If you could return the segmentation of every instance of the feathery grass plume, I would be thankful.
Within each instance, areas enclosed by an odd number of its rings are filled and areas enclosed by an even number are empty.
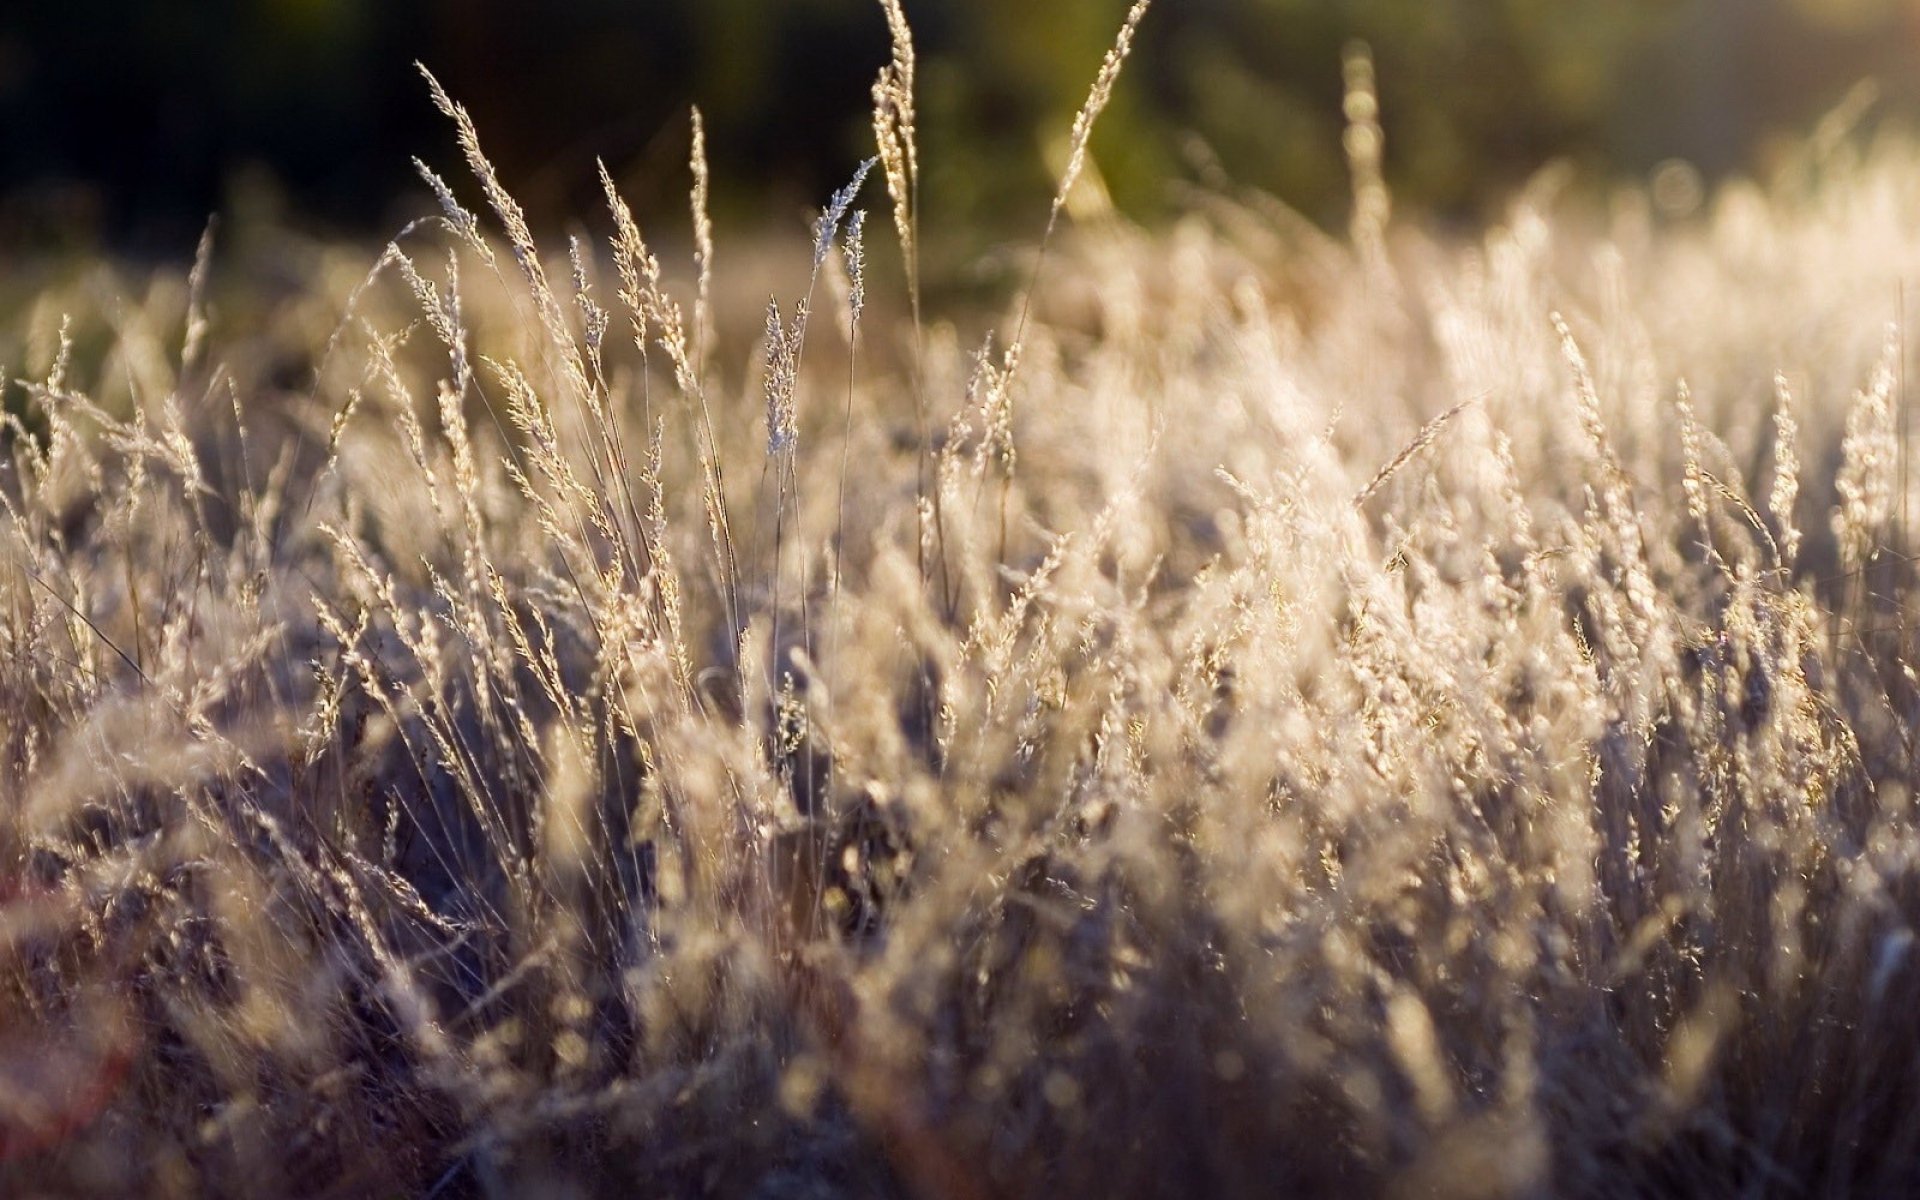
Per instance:
[[[476,216],[460,204],[448,184],[421,159],[416,156],[412,161],[418,174],[433,193],[449,228],[490,267],[494,265],[493,249],[486,239]]]
[[[606,204],[615,224],[614,248],[616,268],[621,280],[619,298],[628,311],[632,340],[644,357],[652,330],[673,371],[676,387],[692,418],[688,423],[702,474],[702,495],[712,549],[723,580],[724,600],[734,626],[738,629],[740,565],[727,503],[720,443],[704,383],[703,370],[691,350],[679,306],[664,289],[658,259],[649,251],[631,210],[618,191],[604,162],[595,162]]]
[[[1070,134],[1068,158],[1052,203],[1049,225],[1051,229],[1084,167],[1089,144],[1095,124],[1109,102],[1125,61],[1130,53],[1136,32],[1151,5],[1152,0],[1136,0],[1127,14],[1114,43],[1103,60],[1087,99],[1076,116]]]
[[[596,164],[608,210],[615,223],[614,247],[616,267],[622,282],[620,297],[629,310],[630,330],[636,347],[644,353],[652,330],[660,349],[666,353],[678,388],[685,398],[705,398],[679,305],[664,289],[659,262],[647,245],[629,206],[621,197],[603,161]],[[708,425],[711,444],[711,421],[704,412],[701,419]]]
[[[853,202],[878,159],[870,158],[860,164],[850,182],[834,193],[827,206],[816,220],[814,230],[813,271],[817,273],[825,263],[836,242],[839,232]]]
[[[1777,539],[1752,501],[1724,479],[1701,467],[1700,476],[1724,501],[1734,507],[1767,548],[1775,570],[1784,570],[1786,561]],[[1719,561],[1725,572],[1737,579],[1749,572],[1750,568],[1744,560],[1727,569],[1724,559]]]
[[[571,235],[568,240],[568,250],[575,304],[581,316],[584,335],[590,358],[597,364],[600,360],[608,324],[608,314],[593,298],[587,249],[578,235]]]
[[[1841,447],[1842,461],[1834,484],[1839,501],[1831,520],[1843,574],[1856,575],[1868,565],[1894,514],[1894,494],[1899,453],[1893,402],[1896,384],[1894,365],[1898,358],[1899,334],[1897,326],[1889,326],[1881,355],[1874,366],[1867,387],[1856,392],[1846,417],[1845,436]]]
[[[210,271],[217,221],[209,219],[196,248],[192,267],[189,273],[186,321],[180,355],[181,369],[183,373],[197,366],[210,326],[208,316],[206,290]]]
[[[691,111],[691,143],[689,162],[693,183],[690,194],[696,278],[696,295],[694,312],[693,361],[697,373],[705,374],[712,333],[711,298],[714,248],[710,206],[710,176],[703,115],[697,105]]]
[[[793,341],[777,300],[770,299],[767,305],[765,323],[765,367],[763,385],[766,405],[767,457],[774,460],[786,454],[797,445],[797,421],[794,398],[797,358]],[[805,309],[803,304],[796,314],[795,331],[804,329]]]
[[[910,29],[899,0],[880,0],[891,40],[891,62],[882,68],[871,90],[873,133],[889,194],[917,327],[920,298],[917,222],[919,167],[915,122],[915,53]]]
[[[551,329],[565,329],[522,208],[506,189],[480,146],[478,131],[465,107],[452,100],[424,63],[415,65],[428,85],[433,102],[440,112],[455,124],[457,139],[468,166],[507,236],[510,249],[528,285],[538,312]],[[431,173],[426,173],[456,229],[471,237],[477,237],[477,223],[469,216],[462,220],[455,216],[463,211],[450,202],[451,194]]]
[[[1476,399],[1469,399],[1453,406],[1427,422],[1412,440],[1374,474],[1367,484],[1351,499],[1352,506],[1358,510],[1396,474],[1433,444],[1447,425],[1463,412],[1477,403]]]
[[[846,552],[845,533],[846,493],[851,456],[861,320],[866,300],[864,231],[866,210],[855,210],[848,219],[843,247],[843,257],[848,286],[848,363],[847,392],[843,424],[839,488],[836,500],[833,551],[834,557],[833,588],[836,657],[838,648],[839,606],[842,577],[842,559]]]
[[[1701,548],[1708,562],[1724,572],[1727,568],[1714,543],[1710,504],[1708,493],[1710,475],[1702,464],[1702,432],[1696,417],[1691,390],[1685,379],[1678,383],[1675,405],[1678,416],[1683,468],[1682,487],[1690,518],[1698,528]]]
[[[848,330],[849,352],[846,408],[843,435],[843,454],[840,493],[836,523],[836,545],[840,542],[844,529],[844,510],[846,475],[852,435],[853,406],[857,389],[857,371],[861,321],[866,305],[865,257],[864,232],[866,214],[864,210],[856,210],[848,219],[843,248],[843,257],[848,286]]]
[[[849,287],[848,293],[850,328],[857,332],[866,301],[864,237],[865,210],[852,212],[848,220],[843,248],[844,263]]]
[[[453,101],[425,65],[416,63],[437,108],[455,124],[457,139],[467,163],[500,222],[527,289],[538,329],[545,335],[547,350],[558,363],[561,398],[570,400],[585,443],[587,466],[596,488],[574,487],[565,496],[584,541],[588,524],[601,526],[632,563],[638,556],[607,522],[605,499],[615,494],[609,481],[622,472],[624,455],[618,444],[618,429],[607,421],[564,310],[552,289],[522,208],[507,190],[481,148],[476,127],[465,107]]]
[[[1800,436],[1792,391],[1784,373],[1777,371],[1774,377],[1775,409],[1773,416],[1772,479],[1768,507],[1776,525],[1783,566],[1790,570],[1795,566],[1802,536],[1795,514],[1800,489],[1798,445]]]
[[[1127,13],[1115,42],[1104,58],[1086,100],[1076,116],[1071,130],[1068,155],[1035,256],[1035,262],[1022,303],[1014,334],[1006,350],[1004,372],[1010,383],[1020,360],[1034,299],[1061,212],[1083,167],[1093,129],[1099,116],[1111,99],[1113,89],[1131,49],[1135,35],[1153,0],[1136,0]]]
[[[1559,340],[1561,353],[1574,375],[1576,395],[1576,415],[1590,451],[1612,470],[1617,469],[1617,464],[1601,411],[1600,398],[1586,357],[1565,318],[1557,311],[1550,314],[1550,321]]]
[[[926,546],[934,545],[944,592],[948,571],[944,550],[944,502],[937,486],[928,487],[933,431],[924,388],[925,344],[919,246],[919,163],[916,126],[916,56],[909,25],[899,0],[879,0],[889,29],[891,59],[880,71],[871,89],[873,134],[888,193],[907,286],[913,338],[912,396],[919,443],[916,470],[916,513],[931,516],[932,525],[921,529],[915,544],[921,547],[922,576],[927,573]]]
[[[838,240],[840,228],[878,158],[864,160],[848,183],[834,193],[814,222],[811,268],[805,296],[796,304],[791,324],[784,322],[777,299],[769,301],[766,317],[766,368],[764,386],[767,404],[768,443],[767,452],[769,459],[790,453],[797,439],[796,390],[803,359],[813,300],[821,271]]]
[[[421,273],[415,262],[395,245],[390,244],[389,254],[414,297],[430,329],[447,351],[457,387],[464,392],[470,378],[471,369],[466,350],[466,334],[460,314],[457,259],[448,257],[448,285],[444,291]]]
[[[1038,246],[1013,335],[1007,346],[1001,368],[993,380],[991,408],[997,415],[990,425],[1004,442],[996,456],[1006,469],[1002,479],[1001,526],[996,559],[1005,557],[1007,492],[1011,485],[1015,459],[1012,428],[1013,387],[1026,347],[1026,339],[1034,303],[1061,212],[1084,165],[1093,128],[1110,99],[1139,27],[1153,0],[1136,0],[1124,19],[1114,44],[1105,56],[1086,100],[1076,115],[1070,135],[1069,154]]]

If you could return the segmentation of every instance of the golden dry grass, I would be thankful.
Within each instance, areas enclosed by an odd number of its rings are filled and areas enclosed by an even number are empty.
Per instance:
[[[440,94],[492,217],[482,221],[436,178],[444,215],[408,228],[374,265],[334,250],[264,313],[209,318],[206,269],[121,303],[125,280],[50,291],[22,320],[27,408],[7,430],[0,496],[0,1191],[99,1195],[1881,1195],[1920,1186],[1915,676],[1903,284],[1920,273],[1920,153],[1821,143],[1771,185],[1730,185],[1697,218],[1668,220],[1631,194],[1595,224],[1530,191],[1481,239],[1441,241],[1387,221],[1369,64],[1351,59],[1359,211],[1351,243],[1325,238],[1256,197],[1197,196],[1187,220],[1151,236],[1107,218],[1055,246],[999,321],[921,319],[910,35],[887,3],[896,50],[875,91],[880,164],[866,192],[837,198],[749,358],[716,324],[718,259],[697,198],[692,276],[662,268],[609,177],[606,245],[537,245],[454,100]],[[869,204],[893,219],[852,289],[839,243]]]

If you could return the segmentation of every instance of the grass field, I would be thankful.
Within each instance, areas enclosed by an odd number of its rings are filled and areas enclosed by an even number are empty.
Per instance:
[[[691,214],[650,214],[694,253],[662,267],[614,188],[573,246],[537,244],[452,99],[439,209],[380,252],[318,247],[270,286],[222,278],[219,239],[191,273],[68,272],[11,310],[0,542],[0,1193],[309,1196],[1888,1195],[1920,1188],[1920,831],[1912,814],[1919,696],[1905,285],[1920,278],[1920,149],[1822,132],[1767,184],[1728,184],[1691,213],[1626,192],[1606,211],[1559,200],[1549,173],[1480,237],[1437,236],[1391,214],[1367,59],[1348,62],[1353,226],[1329,237],[1259,196],[1194,190],[1178,224],[1149,234],[1101,212],[1075,161],[1004,308],[942,313],[920,297],[919,231],[912,42],[902,19],[874,107],[879,155],[791,254],[734,263],[706,230],[699,158]],[[1130,24],[1075,129],[1080,147],[1124,60]],[[763,319],[731,298],[766,281],[777,298]]]

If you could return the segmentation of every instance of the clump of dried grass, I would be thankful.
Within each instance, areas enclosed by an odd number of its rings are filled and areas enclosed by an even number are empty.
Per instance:
[[[1819,186],[1729,190],[1701,230],[1658,228],[1630,202],[1598,233],[1522,198],[1508,223],[1464,246],[1389,227],[1370,65],[1349,60],[1359,208],[1350,245],[1335,246],[1224,200],[1162,237],[1105,225],[1059,248],[1056,302],[1020,302],[1004,357],[918,318],[912,42],[899,6],[885,1],[895,53],[875,90],[879,158],[908,277],[892,296],[866,253],[855,187],[828,205],[797,319],[768,316],[764,424],[712,354],[739,337],[714,306],[703,147],[695,119],[692,283],[662,268],[605,171],[615,295],[599,294],[591,246],[550,265],[458,105],[435,87],[506,246],[425,166],[444,216],[397,237],[369,277],[348,262],[315,277],[346,318],[315,328],[309,298],[264,333],[319,363],[310,395],[274,395],[253,345],[223,346],[204,266],[112,316],[39,326],[0,482],[0,1182],[65,1192],[482,1195],[615,1193],[1579,1195],[1906,1191],[1920,1181],[1914,711],[1901,362],[1880,281],[1920,265],[1920,157],[1893,143]],[[842,274],[848,345],[800,353],[817,282]],[[1135,5],[1074,135],[1077,158],[1146,7]]]

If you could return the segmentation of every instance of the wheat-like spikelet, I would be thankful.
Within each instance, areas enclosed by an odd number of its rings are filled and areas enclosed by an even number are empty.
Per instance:
[[[844,265],[848,283],[848,301],[851,330],[857,332],[866,301],[864,230],[866,213],[861,210],[853,212],[848,220],[843,247]]]
[[[1474,404],[1472,399],[1455,405],[1426,423],[1412,440],[1374,474],[1366,485],[1351,499],[1354,508],[1362,507],[1396,474],[1438,440],[1440,433],[1459,415]]]
[[[564,341],[564,326],[523,209],[506,189],[480,146],[478,131],[465,107],[453,101],[423,64],[418,68],[428,85],[435,106],[454,123],[462,154],[505,231],[515,260],[525,278],[542,320]],[[478,227],[470,216],[457,220],[458,206],[450,203],[450,194],[441,183],[435,188],[460,233],[471,234]]]
[[[859,166],[850,182],[834,193],[826,207],[815,221],[814,232],[813,270],[816,275],[825,263],[838,238],[842,224],[845,220],[853,202],[878,159],[870,157]]]
[[[1866,387],[1856,392],[1847,414],[1841,464],[1834,484],[1840,500],[1832,515],[1832,527],[1838,546],[1842,571],[1854,575],[1867,565],[1893,515],[1898,451],[1893,403],[1896,380],[1894,369],[1899,344],[1897,330],[1889,329],[1881,356]]]
[[[711,296],[713,277],[713,231],[710,213],[710,174],[707,154],[704,118],[696,106],[691,112],[691,146],[689,160],[693,183],[690,196],[697,282],[694,315],[694,365],[700,372],[705,370],[712,332]]]
[[[794,448],[797,441],[797,420],[795,412],[796,355],[793,339],[777,301],[770,300],[766,309],[763,388],[766,405],[767,453],[769,458],[778,458]],[[795,327],[804,328],[805,309],[803,304],[796,316]]]
[[[1056,220],[1084,167],[1093,130],[1099,117],[1111,100],[1114,87],[1132,47],[1136,33],[1153,0],[1136,0],[1127,13],[1114,43],[1105,56],[1084,104],[1075,117],[1069,137],[1068,154],[1053,200],[1050,221]]]
[[[1797,559],[1802,535],[1795,514],[1800,488],[1800,464],[1798,454],[1799,431],[1792,392],[1784,374],[1776,372],[1774,377],[1775,407],[1773,418],[1772,480],[1769,493],[1768,508],[1779,531],[1779,542],[1783,565],[1791,569]]]
[[[916,57],[910,29],[899,0],[880,0],[891,40],[891,61],[879,74],[872,88],[872,123],[878,155],[893,208],[893,216],[913,303],[917,306],[920,293],[916,203],[918,194],[919,162],[916,127],[915,92]]]
[[[1710,563],[1724,570],[1725,566],[1714,543],[1708,488],[1710,476],[1701,462],[1703,436],[1696,417],[1690,388],[1684,379],[1679,382],[1675,404],[1680,420],[1679,426],[1683,468],[1682,485],[1689,516],[1698,529],[1704,554]]]

